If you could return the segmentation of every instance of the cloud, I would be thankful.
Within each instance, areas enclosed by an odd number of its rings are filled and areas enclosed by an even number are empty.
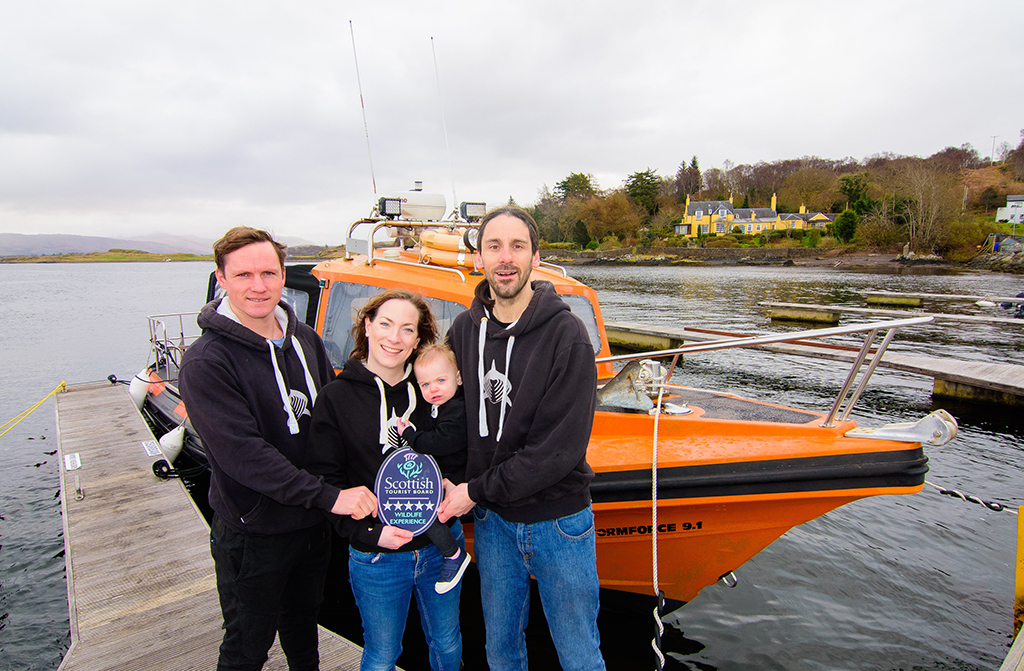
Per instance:
[[[1017,145],[1023,94],[1016,85],[1024,73],[1011,30],[1024,19],[1020,2],[865,2],[840,6],[804,1],[506,3],[450,2],[153,2],[43,0],[0,4],[0,231],[140,236],[160,230],[214,237],[233,224],[250,223],[325,243],[340,242],[349,221],[368,213],[375,195],[410,188],[415,179],[451,199],[533,203],[540,189],[574,172],[593,173],[602,188],[618,187],[633,172],[650,168],[665,176],[696,154],[703,168],[811,155],[858,158],[884,151],[922,155],[969,141],[987,155],[992,137]]]

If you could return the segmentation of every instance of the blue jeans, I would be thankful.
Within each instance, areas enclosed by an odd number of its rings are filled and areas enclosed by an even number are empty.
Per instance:
[[[322,602],[331,549],[330,528],[327,522],[299,531],[270,535],[245,533],[225,525],[219,516],[215,515],[211,527],[211,553],[214,559],[217,584],[224,622],[224,636],[219,652],[218,671],[261,669],[268,657],[268,652],[277,633],[291,671],[319,669],[317,616]]]
[[[590,507],[566,517],[529,524],[509,522],[493,511],[477,505],[474,514],[474,551],[480,575],[482,602],[486,631],[486,654],[491,671],[522,671],[528,668],[525,633],[529,615],[530,575],[536,578],[546,619],[562,668],[568,671],[605,669],[597,624],[599,605],[599,584],[596,567],[596,537],[593,513]]]
[[[402,650],[401,644],[409,610],[410,598],[414,593],[429,653],[430,667],[435,671],[458,671],[462,658],[462,639],[459,624],[459,606],[461,584],[444,595],[437,594],[434,587],[443,561],[442,554],[431,544],[418,550],[401,552],[364,553],[349,547],[349,578],[355,600],[361,616],[364,633],[364,646],[360,671],[389,671],[394,669]],[[465,546],[461,525],[457,522],[452,528],[461,548]]]

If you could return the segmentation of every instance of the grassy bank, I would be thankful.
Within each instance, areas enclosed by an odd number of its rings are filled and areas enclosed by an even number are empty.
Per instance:
[[[151,253],[138,250],[118,249],[112,249],[104,252],[53,255],[37,256],[16,256],[0,257],[0,262],[7,263],[76,263],[99,262],[132,262],[195,261],[213,261],[213,255],[200,255],[184,253],[164,254]]]

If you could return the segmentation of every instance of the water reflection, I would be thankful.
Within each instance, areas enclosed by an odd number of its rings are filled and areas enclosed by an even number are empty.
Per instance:
[[[816,269],[772,267],[576,267],[569,268],[571,275],[597,289],[606,321],[627,321],[728,330],[751,333],[804,331],[809,325],[789,322],[772,322],[761,302],[815,303],[864,308],[867,304],[859,291],[881,291],[968,295],[1013,296],[1024,288],[1024,280],[1014,275],[990,273],[967,273],[946,271],[900,275]],[[907,354],[953,356],[963,359],[1024,364],[1024,339],[1020,339],[1024,321],[1019,325],[932,323],[900,331],[892,351]],[[925,302],[926,311],[1007,318],[1007,312],[999,308],[983,308],[970,301],[932,301]],[[887,317],[844,314],[841,324],[867,323]],[[830,339],[839,344],[860,344],[857,335]]]
[[[685,607],[665,618],[676,634],[664,640],[672,669],[766,669],[995,668],[1006,654],[1012,623],[1016,517],[939,495],[933,487],[917,495],[865,498],[792,530],[738,570],[738,587],[710,586]],[[900,274],[772,267],[573,267],[569,273],[597,289],[605,319],[758,333],[799,331],[811,326],[771,321],[760,301],[820,303],[867,307],[860,290],[1011,296],[1021,291],[1022,279],[1009,275],[904,269]],[[852,415],[863,426],[915,420],[941,406],[960,421],[960,437],[944,448],[927,450],[930,462],[929,482],[1014,507],[1019,506],[1024,422],[1005,408],[932,399],[931,379],[879,368]],[[725,388],[738,394],[812,410],[828,410],[842,384],[849,365],[748,350],[724,350],[688,355],[675,375],[676,382],[699,387]],[[1024,340],[1019,326],[933,323],[900,331],[890,350],[895,353],[1024,364]],[[964,302],[925,303],[929,311],[1006,317],[1005,312]],[[846,314],[841,323],[866,323],[880,318]],[[863,334],[828,341],[860,345]]]

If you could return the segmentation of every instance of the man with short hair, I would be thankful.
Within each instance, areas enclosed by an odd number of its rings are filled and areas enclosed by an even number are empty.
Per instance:
[[[214,244],[217,282],[227,295],[204,306],[197,320],[204,333],[185,352],[179,375],[180,390],[191,422],[201,438],[210,466],[211,544],[225,629],[217,669],[261,670],[277,633],[291,671],[319,669],[317,620],[330,556],[330,528],[325,512],[362,518],[376,510],[376,498],[364,487],[341,490],[302,470],[312,406],[318,391],[335,376],[320,338],[281,298],[285,278],[284,247],[264,231],[236,226]]]
[[[492,671],[527,668],[525,636],[531,573],[537,580],[543,607],[562,668],[569,670],[604,669],[597,626],[599,599],[594,523],[589,487],[594,474],[585,459],[596,405],[596,370],[593,348],[585,327],[547,281],[530,281],[531,270],[540,264],[536,223],[525,210],[509,205],[489,213],[480,222],[475,260],[485,273],[470,308],[455,319],[448,335],[463,375],[469,430],[467,481],[450,490],[439,510],[442,521],[474,510],[474,547],[480,574],[488,663]]]

